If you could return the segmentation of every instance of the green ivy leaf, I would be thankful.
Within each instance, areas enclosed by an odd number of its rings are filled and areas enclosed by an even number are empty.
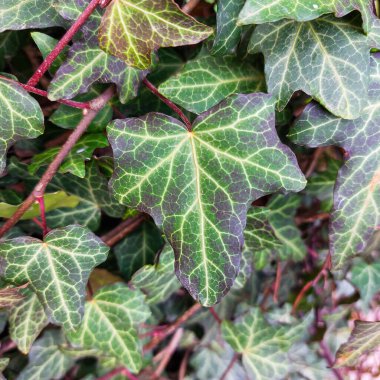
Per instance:
[[[45,308],[50,321],[63,326],[67,330],[72,329],[80,323],[82,319],[85,289],[91,270],[106,259],[109,249],[101,240],[87,229],[79,226],[73,225],[53,230],[46,235],[43,241],[30,237],[22,237],[0,242],[0,252],[5,262],[3,275],[6,280],[16,284],[22,284],[29,282],[32,289],[38,296]]]
[[[212,29],[204,25],[182,12],[178,6],[171,0],[142,0],[137,3],[129,0],[114,0],[107,8],[100,27],[99,36],[100,47],[107,52],[124,60],[128,65],[143,69],[148,69],[152,62],[152,52],[160,47],[180,46],[198,43],[212,34]],[[145,38],[140,38],[142,30]]]
[[[368,306],[374,295],[380,291],[379,287],[380,281],[380,263],[376,262],[374,263],[368,264],[363,261],[360,261],[353,266],[351,274],[351,280],[354,285],[360,290],[361,298],[365,305]]]
[[[343,118],[352,119],[359,117],[367,102],[369,55],[368,43],[366,38],[357,28],[346,21],[337,22],[333,17],[325,17],[314,21],[301,23],[290,21],[283,21],[271,24],[259,25],[255,30],[249,46],[249,53],[263,52],[266,61],[265,70],[268,88],[269,92],[278,99],[278,107],[281,111],[286,105],[295,91],[301,90],[312,96],[334,114]]]
[[[58,330],[51,330],[44,333],[43,337],[35,342],[29,354],[29,363],[21,372],[17,379],[18,380],[30,380],[53,379],[61,378],[74,364],[74,360],[60,349],[60,345],[64,342],[61,332]]]
[[[380,135],[378,127],[380,120],[380,105],[378,101],[380,94],[380,61],[378,55],[374,55],[371,60],[371,77],[369,93],[369,102],[361,118],[351,121],[336,118],[315,104],[309,105],[296,125],[288,136],[296,143],[313,147],[319,146],[336,145],[341,146],[347,153],[348,157],[339,172],[334,193],[334,208],[331,216],[330,231],[330,249],[335,270],[342,269],[347,263],[347,259],[363,251],[367,243],[380,223],[380,164]]]
[[[42,111],[37,101],[29,95],[26,91],[16,84],[4,79],[0,79],[0,107],[1,111],[0,120],[0,174],[2,174],[5,168],[6,153],[9,147],[18,140],[35,138],[43,133],[44,129],[44,119]]]
[[[115,255],[121,272],[123,276],[128,281],[134,273],[140,268],[146,265],[152,264],[157,253],[163,246],[164,242],[162,238],[160,230],[151,222],[144,222],[134,233],[130,234],[118,244],[114,248]]]
[[[27,354],[29,351],[32,344],[47,324],[48,322],[43,306],[35,293],[28,289],[22,291],[24,297],[21,302],[11,307],[8,312],[9,318],[9,331],[11,339],[16,343],[18,348],[22,353]]]
[[[198,114],[207,110],[228,96],[234,93],[249,93],[258,92],[264,88],[263,77],[261,73],[248,63],[243,62],[233,57],[215,57],[208,55],[189,61],[180,72],[159,86],[159,90],[162,94],[189,111]]]
[[[152,113],[140,118],[117,120],[108,126],[108,135],[115,156],[115,170],[111,185],[117,198],[121,203],[148,213],[153,217],[157,225],[161,227],[174,249],[176,257],[176,272],[181,282],[195,298],[205,305],[212,305],[228,292],[238,272],[248,205],[254,200],[266,194],[281,190],[290,191],[300,191],[305,185],[305,180],[290,149],[280,142],[274,128],[274,101],[269,95],[261,94],[233,95],[197,118],[193,125],[193,131],[189,132],[180,121],[165,115]]]
[[[101,288],[94,296],[92,300],[87,302],[85,315],[82,323],[77,331],[73,331],[68,334],[68,338],[71,343],[79,346],[85,349],[97,349],[105,355],[115,357],[119,364],[127,367],[134,372],[139,372],[142,365],[142,357],[140,344],[137,333],[137,326],[147,320],[151,314],[149,309],[144,300],[144,295],[139,291],[130,290],[128,287],[122,284],[117,284]]]
[[[370,353],[380,345],[380,322],[368,322],[357,320],[355,322],[355,326],[349,338],[349,340],[340,347],[336,355],[336,360],[335,367],[340,367],[347,366],[351,367],[355,366],[362,355]]]
[[[81,178],[84,178],[86,174],[85,162],[91,160],[94,150],[108,146],[108,139],[102,134],[97,134],[88,134],[82,137],[73,147],[62,163],[59,170],[60,173],[70,173]],[[59,152],[61,148],[59,147],[53,147],[42,152],[34,156],[31,163],[28,168],[28,169],[31,174],[35,174],[41,166],[47,165],[51,163]]]
[[[236,47],[239,42],[241,37],[242,27],[237,24],[239,14],[246,0],[221,0],[218,2],[217,17],[217,25],[215,38],[211,53],[217,55],[225,55],[232,52]]]
[[[8,365],[10,361],[10,358],[0,358],[0,380],[6,380],[6,379],[3,375],[2,373]]]
[[[45,210],[48,211],[63,207],[70,208],[75,208],[79,202],[79,198],[75,196],[66,194],[64,191],[57,191],[59,192],[45,194],[44,196]],[[0,217],[5,218],[10,218],[17,210],[20,207],[21,203],[16,205],[3,202],[0,202]],[[21,218],[21,220],[26,220],[34,218],[40,215],[40,208],[38,202],[35,202],[25,213]]]
[[[8,287],[1,289],[0,290],[0,308],[8,308],[12,306],[13,305],[20,303],[23,299],[24,298],[21,291],[24,286],[20,286],[22,287]]]
[[[20,32],[8,31],[0,34],[0,71],[4,68],[6,62],[15,55],[18,51],[21,44],[22,33],[20,37]]]
[[[63,26],[63,21],[55,9],[53,0],[20,0],[16,1],[10,0],[0,0],[0,32],[8,30],[17,30],[37,28],[45,28],[55,26]]]
[[[181,285],[174,273],[174,258],[173,251],[170,245],[166,244],[159,256],[159,262],[154,265],[146,265],[136,272],[132,278],[132,284],[146,294],[146,302],[149,304],[155,304],[164,302],[175,292],[181,287]]]
[[[307,2],[303,0],[247,0],[239,16],[238,24],[242,25],[253,24],[260,24],[270,22],[274,22],[283,19],[290,19],[298,21],[308,21],[319,17],[328,13],[334,13],[338,17],[342,17],[355,10],[360,11],[363,18],[363,27],[367,33],[371,28],[373,21],[376,17],[373,11],[373,6],[369,0],[334,0],[330,1],[320,0],[315,0]]]

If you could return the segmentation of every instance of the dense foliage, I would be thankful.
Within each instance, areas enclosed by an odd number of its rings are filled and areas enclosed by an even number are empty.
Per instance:
[[[380,371],[380,171],[380,26],[377,1],[368,0],[188,0],[0,0],[0,357],[0,377],[19,380],[80,379],[281,380],[380,379]]]

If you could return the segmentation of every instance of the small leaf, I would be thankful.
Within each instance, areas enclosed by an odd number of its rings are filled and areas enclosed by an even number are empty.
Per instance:
[[[165,302],[172,294],[178,290],[181,286],[174,272],[174,256],[173,251],[170,245],[166,244],[159,256],[159,262],[154,265],[146,265],[136,272],[132,278],[132,284],[141,290],[146,294],[146,302],[149,304],[155,304]]]
[[[212,29],[198,22],[191,17],[183,13],[173,0],[143,0],[137,3],[129,0],[114,0],[107,8],[102,20],[99,35],[100,48],[124,60],[128,65],[143,69],[148,69],[152,62],[152,52],[160,47],[180,46],[198,43],[212,34]],[[142,30],[145,38],[140,38]]]
[[[44,333],[43,337],[35,342],[29,354],[29,363],[21,372],[17,379],[18,380],[30,380],[53,379],[61,378],[74,364],[74,360],[60,349],[60,345],[64,342],[61,332],[58,330],[51,330]]]
[[[363,27],[367,33],[370,29],[375,17],[372,4],[367,0],[334,0],[330,1],[320,0],[307,1],[301,0],[247,0],[240,14],[238,23],[241,25],[250,24],[259,24],[277,21],[285,18],[300,21],[308,21],[319,17],[328,13],[334,13],[338,17],[342,17],[355,10],[360,11],[363,18]]]
[[[55,193],[48,193],[44,195],[45,210],[49,211],[64,207],[69,208],[75,208],[79,202],[79,198],[75,196],[66,194],[64,191],[59,191]],[[21,204],[16,205],[0,202],[0,217],[5,218],[10,218],[17,210]],[[20,219],[25,220],[32,219],[40,215],[40,209],[37,200],[25,213]]]
[[[351,280],[354,285],[359,289],[361,296],[362,301],[368,306],[374,295],[378,293],[380,290],[379,286],[380,282],[380,263],[377,262],[370,264],[360,261],[353,266],[352,271]]]
[[[208,55],[188,62],[180,72],[160,85],[159,89],[162,94],[189,111],[198,114],[207,110],[228,96],[234,93],[249,93],[258,92],[264,88],[263,77],[261,73],[248,63],[243,62],[233,57],[215,57]]]
[[[305,185],[305,180],[290,149],[280,142],[274,128],[274,103],[269,95],[261,94],[233,95],[197,118],[190,133],[178,120],[162,114],[151,113],[143,117],[116,121],[108,126],[108,136],[114,152],[115,170],[111,185],[117,199],[124,204],[150,214],[158,226],[162,228],[176,255],[176,272],[181,282],[195,298],[205,305],[212,305],[228,292],[238,272],[248,205],[254,200],[266,194],[278,191],[300,191]]]
[[[144,222],[134,233],[130,234],[118,244],[114,248],[115,255],[121,272],[125,279],[128,281],[137,270],[145,265],[152,264],[157,253],[163,246],[164,242],[162,238],[160,230],[151,222]]]
[[[101,240],[85,228],[73,225],[51,231],[45,236],[44,241],[30,237],[22,237],[0,242],[0,252],[5,262],[5,266],[3,275],[6,280],[18,284],[28,282],[46,309],[50,321],[60,325],[69,330],[80,324],[83,312],[85,288],[91,270],[106,259],[109,249]]]
[[[63,26],[63,20],[56,11],[54,5],[54,0],[16,0],[18,1],[10,0],[0,0],[0,32],[7,30],[16,30],[38,28],[45,28],[55,26]]]
[[[18,348],[22,353],[27,354],[29,351],[31,346],[43,329],[48,324],[48,320],[45,314],[44,308],[35,293],[26,288],[23,292],[24,297],[22,301],[11,307],[8,313],[9,317],[9,331],[11,339],[16,343]]]
[[[35,138],[43,133],[44,129],[44,119],[42,111],[37,101],[29,95],[26,91],[16,84],[4,79],[0,79],[0,107],[1,111],[0,120],[0,175],[4,172],[5,166],[6,153],[9,147],[18,140]],[[0,7],[1,10],[1,2]]]
[[[334,205],[331,217],[330,230],[330,250],[332,254],[333,265],[336,270],[341,269],[348,264],[348,259],[353,256],[362,252],[376,229],[380,224],[380,133],[378,128],[380,115],[380,105],[378,101],[380,94],[379,86],[380,68],[380,57],[376,53],[371,60],[371,78],[369,94],[369,104],[364,110],[362,117],[352,121],[336,118],[315,104],[308,105],[300,119],[290,133],[289,137],[296,143],[312,147],[334,145],[342,146],[347,153],[345,163],[339,172],[334,192]]]
[[[357,28],[346,21],[337,22],[333,17],[325,17],[314,21],[301,23],[290,21],[284,21],[271,24],[259,25],[255,30],[249,46],[249,53],[263,52],[266,63],[265,68],[268,90],[278,101],[278,109],[283,110],[295,91],[301,90],[312,96],[331,112],[338,116],[349,119],[354,119],[359,117],[367,102],[369,58],[369,52],[367,39]]]
[[[145,303],[143,294],[139,291],[134,291],[122,284],[115,284],[101,289],[95,294],[92,300],[86,303],[86,311],[82,324],[77,331],[70,332],[67,337],[71,343],[79,346],[85,349],[96,349],[100,351],[105,355],[115,357],[119,364],[127,367],[134,372],[139,372],[142,365],[142,357],[140,343],[137,334],[137,326],[145,321],[150,315],[150,311]]]
[[[340,347],[336,355],[336,360],[335,367],[351,366],[355,366],[362,355],[370,353],[380,345],[380,322],[368,322],[357,320],[355,322],[355,326],[349,338],[349,340]]]
[[[211,53],[217,55],[224,55],[232,52],[236,47],[240,40],[242,31],[242,27],[237,24],[238,17],[246,0],[221,0],[218,2],[217,15],[217,26],[215,38]]]
[[[93,154],[94,150],[108,146],[108,139],[102,134],[87,134],[80,139],[73,147],[69,153],[68,153],[60,167],[59,172],[62,173],[70,173],[81,178],[84,178],[86,174],[85,162],[90,160]],[[35,174],[40,167],[51,163],[59,152],[61,148],[59,147],[55,147],[46,150],[34,156],[31,163],[28,168],[28,169],[31,174]]]

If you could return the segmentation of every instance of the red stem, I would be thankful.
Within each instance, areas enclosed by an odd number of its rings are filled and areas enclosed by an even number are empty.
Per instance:
[[[48,92],[40,89],[38,89],[32,86],[18,82],[7,77],[0,75],[0,79],[6,80],[10,82],[14,83],[20,86],[26,90],[26,91],[39,95],[43,97],[48,98]],[[69,100],[61,99],[56,101],[59,103],[64,104],[71,107],[81,109],[90,109],[91,107],[90,103],[88,102],[78,102]]]
[[[111,371],[105,375],[98,378],[97,380],[109,380],[116,376],[117,375],[122,375],[126,377],[131,380],[138,380],[138,378],[131,373],[127,368],[123,367],[119,367]]]
[[[40,215],[42,224],[43,234],[44,238],[47,233],[48,233],[48,229],[46,220],[45,205],[44,199],[44,195],[40,195],[42,196],[36,196],[36,199],[39,204],[40,210]]]
[[[222,321],[217,313],[214,308],[215,307],[210,307],[209,310],[212,315],[219,325],[220,323],[221,325]]]
[[[281,282],[282,274],[282,268],[280,260],[278,260],[277,264],[276,275],[276,279],[274,285],[273,298],[274,302],[278,303],[278,296]]]
[[[49,54],[42,63],[33,75],[28,81],[27,85],[32,86],[36,86],[39,81],[42,77],[49,69],[55,60],[65,47],[66,47],[73,37],[79,30],[92,14],[99,4],[100,0],[92,0],[87,7],[72,26],[68,30],[65,34],[60,40],[55,47]]]
[[[144,85],[155,95],[158,97],[175,112],[176,112],[183,121],[185,124],[188,131],[192,131],[192,124],[179,107],[172,102],[159,92],[159,90],[150,82],[145,78],[143,80]]]
[[[238,359],[239,358],[239,354],[235,353],[232,358],[228,366],[222,375],[220,379],[221,380],[225,380],[227,378],[228,374],[231,370],[233,367],[235,363]]]

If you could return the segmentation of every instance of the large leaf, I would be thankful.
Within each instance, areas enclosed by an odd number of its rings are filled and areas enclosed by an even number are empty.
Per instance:
[[[129,65],[142,69],[147,69],[151,64],[152,52],[160,47],[180,46],[198,43],[212,34],[212,29],[204,25],[182,12],[178,6],[171,0],[141,0],[137,2],[129,0],[114,0],[107,8],[102,20],[99,35],[99,41],[102,49],[122,59]]]
[[[132,278],[132,284],[146,294],[146,302],[149,304],[154,304],[166,301],[172,294],[178,290],[181,286],[177,278],[174,274],[174,258],[173,251],[170,245],[166,244],[163,250],[160,254],[158,263],[154,265],[146,265],[136,272]]]
[[[336,355],[336,360],[335,367],[350,366],[355,366],[362,355],[370,353],[373,350],[380,346],[380,322],[367,322],[356,320],[355,322],[355,326],[349,338],[349,340],[340,347]]]
[[[285,18],[300,21],[306,21],[318,18],[323,14],[334,13],[338,17],[342,17],[355,10],[360,11],[363,18],[363,26],[366,32],[370,30],[376,17],[373,11],[373,4],[367,0],[333,0],[329,1],[323,0],[314,0],[310,1],[300,0],[247,0],[239,16],[238,24],[259,24],[277,21]]]
[[[16,84],[4,79],[0,79],[0,107],[1,111],[0,118],[0,175],[3,173],[6,163],[5,164],[6,153],[8,149],[12,144],[21,139],[34,138],[42,134],[44,130],[43,118],[43,114],[38,102],[29,95],[26,91]]]
[[[43,241],[30,237],[22,237],[0,242],[0,253],[5,263],[3,276],[8,281],[18,284],[29,282],[32,289],[38,296],[45,309],[51,322],[64,326],[68,330],[72,329],[81,322],[84,306],[85,289],[91,270],[106,259],[109,248],[97,237],[87,229],[79,226],[72,225],[62,228],[53,230],[46,235]]]
[[[236,93],[251,93],[260,91],[264,88],[263,77],[261,73],[248,63],[243,62],[233,57],[215,57],[207,55],[188,62],[180,72],[160,85],[159,89],[162,94],[181,106],[190,111],[198,114],[207,110],[231,94]]]
[[[10,308],[8,313],[9,317],[9,331],[11,339],[16,343],[18,348],[22,353],[27,354],[29,351],[31,346],[42,330],[48,324],[48,320],[45,314],[44,308],[35,293],[28,289],[26,289],[22,292],[24,296],[22,301]]]
[[[97,349],[105,355],[115,357],[119,364],[127,367],[134,372],[139,372],[142,365],[142,357],[140,344],[137,333],[137,326],[145,321],[150,315],[150,311],[148,307],[145,303],[143,294],[139,291],[134,291],[122,284],[115,284],[101,289],[96,293],[91,301],[87,302],[85,316],[79,330],[68,333],[68,338],[72,344],[79,346],[85,349]]]
[[[292,21],[283,21],[275,23],[260,25],[255,29],[249,48],[250,53],[263,52],[266,62],[265,69],[268,91],[278,99],[278,106],[280,110],[284,108],[295,91],[302,90],[312,96],[334,114],[349,119],[354,119],[360,116],[361,112],[367,101],[369,57],[368,43],[365,36],[357,28],[346,21],[337,22],[333,17],[325,17],[314,21],[300,23]]]
[[[63,20],[56,11],[54,5],[55,0],[16,0],[18,1],[10,0],[0,0],[0,32],[7,30],[17,30],[35,28],[43,28],[63,25]]]
[[[162,229],[174,249],[176,257],[176,272],[180,280],[193,296],[205,305],[212,305],[228,292],[238,272],[247,210],[252,201],[266,194],[281,190],[300,191],[305,185],[305,180],[290,149],[280,142],[274,128],[274,101],[269,95],[261,94],[233,95],[197,118],[190,133],[180,121],[165,115],[152,113],[140,118],[117,120],[108,127],[108,135],[115,156],[115,170],[111,185],[118,200],[122,203],[150,214]]]
[[[161,236],[160,230],[151,222],[144,222],[134,233],[130,234],[118,244],[114,248],[115,255],[121,272],[125,279],[129,280],[136,271],[145,265],[153,264],[155,256],[163,246],[164,242]]]
[[[258,308],[251,308],[242,318],[233,323],[227,321],[223,321],[222,326],[222,333],[223,337],[232,347],[237,352],[242,354],[243,364],[251,379],[258,380],[279,380],[285,378],[289,365],[289,361],[287,353],[293,343],[302,337],[302,326],[292,328],[287,326],[272,326],[266,321]]]
[[[21,372],[17,379],[18,380],[30,380],[57,379],[62,378],[74,363],[74,360],[60,349],[60,345],[64,342],[61,332],[58,330],[51,330],[44,333],[43,337],[36,341],[31,350],[29,357],[29,363]]]
[[[314,147],[318,146],[337,145],[345,149],[347,154],[345,163],[339,172],[334,193],[334,204],[330,226],[330,248],[335,269],[340,269],[347,263],[347,259],[363,251],[376,228],[380,223],[380,189],[379,184],[380,174],[380,132],[378,127],[380,120],[380,105],[379,101],[380,91],[380,56],[374,55],[371,61],[371,78],[369,94],[369,104],[364,110],[362,117],[352,121],[345,120],[334,117],[315,104],[310,104],[290,134],[290,138],[297,143]]]
[[[218,2],[217,17],[217,25],[216,34],[212,50],[212,54],[223,55],[230,53],[235,49],[241,37],[242,27],[237,24],[239,14],[246,0],[221,0]]]

